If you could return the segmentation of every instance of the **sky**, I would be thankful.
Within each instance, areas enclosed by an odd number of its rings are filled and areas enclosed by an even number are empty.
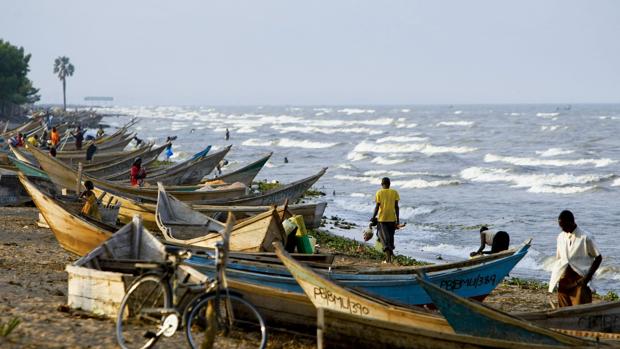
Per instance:
[[[0,1],[0,37],[32,54],[30,78],[40,90],[42,103],[58,103],[62,101],[61,83],[53,73],[54,58],[67,55],[75,67],[75,74],[67,80],[68,103],[82,103],[85,96],[113,96],[117,105],[345,105],[412,104],[543,103],[620,103],[620,1],[546,1],[542,0],[498,1],[446,1],[285,0],[209,1],[109,0],[105,1],[61,0]]]

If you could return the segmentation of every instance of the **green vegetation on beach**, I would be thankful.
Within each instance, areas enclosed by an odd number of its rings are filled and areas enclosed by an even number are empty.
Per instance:
[[[0,337],[7,337],[20,323],[21,322],[19,318],[15,317],[10,320],[6,323],[0,321]]]
[[[375,249],[367,244],[343,237],[337,236],[326,231],[320,230],[312,230],[308,233],[315,237],[319,246],[353,257],[380,261],[385,259],[385,254]],[[415,259],[410,257],[399,255],[393,256],[393,262],[395,265],[408,266],[415,266],[428,265],[429,263],[418,261]]]

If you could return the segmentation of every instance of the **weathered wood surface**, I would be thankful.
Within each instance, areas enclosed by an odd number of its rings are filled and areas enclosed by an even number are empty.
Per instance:
[[[222,239],[219,232],[225,228],[224,224],[201,213],[194,211],[189,205],[185,204],[171,195],[167,194],[163,185],[159,184],[159,192],[156,213],[157,223],[166,241],[204,247],[214,247],[216,243]],[[272,208],[268,211],[257,215],[235,225],[230,237],[230,250],[250,252],[273,251],[272,243],[278,241],[285,241],[286,237],[276,209]]]
[[[21,173],[19,176],[20,181],[29,194],[50,227],[56,238],[62,247],[69,251],[79,255],[83,255],[111,236],[115,228],[78,215],[69,211],[64,205],[50,197],[41,191]]]
[[[525,342],[506,337],[500,339],[457,334],[443,317],[416,309],[399,307],[367,295],[344,288],[324,278],[315,272],[292,259],[284,250],[282,246],[276,245],[276,252],[317,309],[322,309],[319,313],[318,325],[319,347],[328,347],[342,345],[350,347],[373,339],[380,343],[376,347],[459,348],[465,347],[480,348],[530,348],[555,346],[564,347],[581,347],[596,346],[597,342],[553,332],[553,338],[557,340],[557,344],[545,344]],[[326,323],[325,314],[333,314],[341,319],[334,322]],[[408,341],[402,341],[403,336],[409,336]],[[382,327],[385,335],[378,336]],[[375,347],[371,342],[367,347]],[[330,337],[329,331],[336,334]]]
[[[199,187],[195,186],[174,186],[167,189],[179,199],[188,202],[193,202],[197,203],[206,202],[213,200],[228,200],[231,198],[242,197],[246,191],[246,187],[223,187],[215,190],[203,191],[198,191]],[[77,180],[76,171],[68,165],[51,157],[40,150],[35,148],[30,148],[32,153],[53,182],[61,188],[74,188],[75,184]],[[128,196],[136,199],[148,201],[155,203],[157,199],[157,190],[156,186],[150,187],[134,187],[129,185],[121,184],[85,175],[84,178],[92,181],[96,188],[111,193],[116,193]]]
[[[421,349],[472,349],[483,348],[487,349],[494,348],[519,349],[568,348],[564,346],[554,346],[525,343],[512,341],[508,338],[501,340],[454,334],[429,330],[404,324],[397,321],[391,321],[371,319],[337,311],[327,308],[322,308],[318,310],[317,328],[317,345],[319,349],[336,348],[340,349],[359,348],[380,349],[391,348],[408,349],[412,348]]]
[[[547,311],[533,312],[522,312],[513,314],[513,315],[545,327],[571,330],[590,331],[613,333],[620,333],[620,300],[613,302],[604,302],[565,307]]]
[[[112,271],[101,270],[101,265],[105,264],[99,261],[114,259],[125,259],[155,261],[163,261],[165,257],[164,245],[144,229],[139,218],[135,218],[131,223],[123,227],[110,238],[93,249],[73,264],[65,267],[69,275],[68,294],[68,305],[74,308],[80,308],[84,310],[111,317],[116,316],[126,289],[133,279],[133,275]]]
[[[459,296],[441,288],[421,276],[417,280],[432,299],[434,304],[441,312],[456,332],[461,334],[498,339],[509,338],[516,341],[552,345],[588,345],[586,341],[538,326],[482,304]]]
[[[237,182],[243,183],[247,186],[251,186],[254,179],[273,154],[272,152],[251,163],[233,171],[211,178],[204,182],[208,184],[226,183],[231,184]]]

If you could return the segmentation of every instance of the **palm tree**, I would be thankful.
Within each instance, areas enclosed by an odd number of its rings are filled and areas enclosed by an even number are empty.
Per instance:
[[[69,62],[69,58],[65,56],[62,56],[55,59],[54,66],[54,73],[58,75],[58,78],[62,81],[63,93],[63,110],[67,111],[66,110],[66,77],[73,75],[74,71],[74,66]]]

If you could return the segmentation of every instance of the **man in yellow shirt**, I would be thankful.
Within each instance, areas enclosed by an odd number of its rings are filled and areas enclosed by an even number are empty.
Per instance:
[[[394,189],[390,189],[390,178],[384,177],[381,182],[382,188],[376,192],[375,198],[376,204],[373,216],[370,221],[378,221],[378,235],[383,245],[383,249],[386,254],[386,262],[391,263],[394,247],[394,235],[398,225],[399,225],[399,210],[398,201],[400,200],[398,192]]]

